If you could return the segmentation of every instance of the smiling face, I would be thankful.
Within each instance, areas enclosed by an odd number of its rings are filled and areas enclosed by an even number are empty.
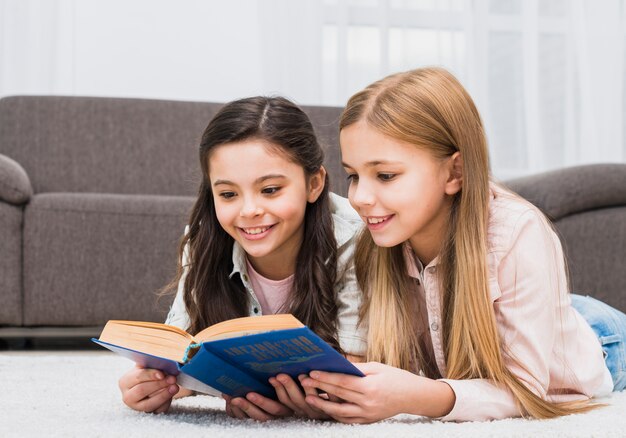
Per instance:
[[[344,128],[340,134],[342,160],[350,181],[349,200],[367,225],[374,241],[378,246],[389,247],[408,241],[421,261],[426,264],[438,254],[445,234],[453,195],[461,188],[451,175],[451,159],[438,159],[422,148],[383,135],[362,120]]]
[[[224,144],[215,148],[210,154],[208,163],[210,182],[218,221],[225,231],[242,246],[254,268],[262,275],[274,279],[284,278],[295,271],[295,261],[301,245],[303,236],[305,211],[308,202],[315,202],[324,187],[325,170],[307,178],[302,167],[288,159],[279,147],[258,139],[251,139],[240,142]]]

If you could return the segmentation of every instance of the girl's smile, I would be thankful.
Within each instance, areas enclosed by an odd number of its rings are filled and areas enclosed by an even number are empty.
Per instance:
[[[271,231],[275,224],[266,226],[246,227],[237,227],[240,232],[245,239],[252,240],[258,240],[262,239],[268,235]]]
[[[392,215],[380,216],[365,216],[365,221],[369,230],[372,231],[376,231],[380,230],[386,226],[392,220],[395,215],[391,214]]]

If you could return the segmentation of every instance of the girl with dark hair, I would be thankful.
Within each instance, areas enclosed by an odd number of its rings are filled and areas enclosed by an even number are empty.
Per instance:
[[[178,284],[178,292],[166,322],[194,333],[218,322],[238,317],[290,312],[336,349],[353,358],[365,352],[364,336],[357,329],[360,292],[356,283],[352,261],[354,236],[361,226],[360,218],[345,199],[329,192],[327,173],[323,166],[323,153],[307,115],[296,105],[284,98],[253,97],[234,101],[224,106],[209,123],[202,137],[199,156],[203,177],[185,234],[180,244],[178,274],[174,284]],[[315,418],[325,417],[323,413],[308,406],[301,389],[289,376],[280,375],[269,380],[277,392],[280,403],[251,392],[246,398],[226,399],[226,411],[232,416],[262,420],[294,414]],[[119,379],[124,401],[132,409],[158,413],[167,411],[174,395],[188,395],[190,391],[179,388],[174,377],[157,370],[135,368]]]

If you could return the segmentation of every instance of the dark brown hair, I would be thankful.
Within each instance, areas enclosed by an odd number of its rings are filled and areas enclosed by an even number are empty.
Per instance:
[[[188,233],[182,238],[179,249],[179,267],[176,282],[183,276],[182,253],[188,247],[189,262],[188,273],[184,281],[184,301],[190,320],[189,332],[195,333],[217,322],[248,315],[249,298],[238,275],[228,278],[233,268],[232,256],[234,239],[223,230],[217,219],[208,168],[210,154],[218,146],[251,139],[262,140],[273,145],[291,161],[301,166],[307,178],[321,169],[324,155],[308,116],[296,105],[283,97],[251,97],[227,103],[209,123],[203,134],[199,150],[199,157],[203,175],[197,199],[191,213]],[[334,347],[339,349],[336,332],[337,304],[334,287],[337,275],[337,252],[329,201],[328,175],[323,190],[315,203],[307,203],[304,220],[304,238],[297,257],[293,288],[284,310],[291,313]]]

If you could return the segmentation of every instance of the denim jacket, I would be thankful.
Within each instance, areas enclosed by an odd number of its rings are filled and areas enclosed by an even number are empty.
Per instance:
[[[353,355],[364,355],[366,348],[366,335],[363,328],[358,327],[358,313],[362,298],[361,292],[357,284],[353,259],[356,236],[363,224],[360,218],[346,199],[331,192],[330,197],[331,210],[334,226],[334,233],[337,244],[337,277],[335,285],[335,289],[339,306],[338,311],[338,339],[343,350],[347,353]],[[240,275],[241,280],[249,296],[249,305],[248,312],[250,316],[260,316],[262,312],[261,307],[250,283],[247,271],[246,254],[238,243],[234,242],[232,259],[233,269],[229,276],[231,278],[236,274]],[[184,251],[182,263],[184,270],[178,286],[178,291],[166,320],[166,324],[177,326],[183,329],[188,329],[190,322],[184,303],[183,296],[184,281],[188,271],[188,247]]]

